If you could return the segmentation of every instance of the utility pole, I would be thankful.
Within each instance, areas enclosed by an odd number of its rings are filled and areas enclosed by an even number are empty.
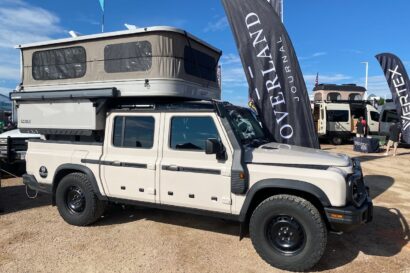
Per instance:
[[[362,62],[363,65],[364,63],[366,67],[365,78],[365,86],[366,90],[365,95],[365,100],[367,100],[368,94],[368,78],[369,66],[369,62]]]

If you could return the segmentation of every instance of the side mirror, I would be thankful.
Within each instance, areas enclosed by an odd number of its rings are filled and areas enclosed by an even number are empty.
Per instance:
[[[226,160],[226,153],[225,149],[223,145],[219,140],[212,138],[206,140],[205,150],[206,154],[215,154],[217,159],[220,160]]]

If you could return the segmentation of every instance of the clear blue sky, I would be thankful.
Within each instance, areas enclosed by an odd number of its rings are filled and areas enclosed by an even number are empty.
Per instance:
[[[374,57],[378,53],[387,51],[397,54],[405,63],[408,71],[410,67],[410,22],[408,16],[410,9],[410,0],[388,0],[285,0],[285,23],[297,52],[309,91],[312,89],[317,71],[320,73],[320,83],[351,83],[364,84],[365,66],[360,62],[369,61],[370,67],[369,92],[384,96],[389,93],[387,85],[381,70]],[[247,104],[247,85],[234,42],[220,0],[178,0],[168,1],[106,0],[106,31],[124,30],[124,23],[133,24],[142,27],[157,25],[167,25],[183,28],[223,50],[224,56],[221,60],[223,67],[223,98],[239,104]],[[15,87],[19,80],[19,52],[11,47],[16,44],[58,38],[67,37],[69,29],[85,34],[100,33],[101,12],[98,0],[71,0],[67,1],[45,0],[0,0],[0,90],[3,94]]]

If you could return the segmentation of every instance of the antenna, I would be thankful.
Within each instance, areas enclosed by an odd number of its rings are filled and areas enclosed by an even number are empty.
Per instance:
[[[135,25],[125,23],[124,26],[129,30],[133,30],[137,29],[137,26]]]
[[[69,34],[72,38],[76,38],[80,36],[81,36],[81,34],[73,30],[71,30],[68,32]]]

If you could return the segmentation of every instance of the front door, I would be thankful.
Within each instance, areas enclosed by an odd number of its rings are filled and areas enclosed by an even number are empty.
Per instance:
[[[232,153],[224,131],[221,125],[215,115],[195,113],[190,114],[168,113],[165,116],[163,156],[160,165],[160,202],[164,204],[229,213],[231,212],[231,180],[230,176],[232,161]],[[205,141],[210,138],[219,139],[225,147],[228,156],[226,160],[217,160],[215,154],[207,155],[205,152]]]
[[[105,136],[111,139],[105,141],[104,154],[101,162],[102,176],[104,179],[105,186],[108,190],[110,197],[147,202],[155,202],[157,193],[155,185],[156,169],[159,148],[158,146],[160,114],[156,113],[128,114],[126,113],[122,114],[118,113],[109,119],[109,123],[106,128],[111,128],[112,134]]]
[[[378,134],[379,130],[379,123],[380,115],[377,111],[373,109],[368,105],[367,108],[367,113],[368,117],[367,118],[368,128],[369,134]]]

